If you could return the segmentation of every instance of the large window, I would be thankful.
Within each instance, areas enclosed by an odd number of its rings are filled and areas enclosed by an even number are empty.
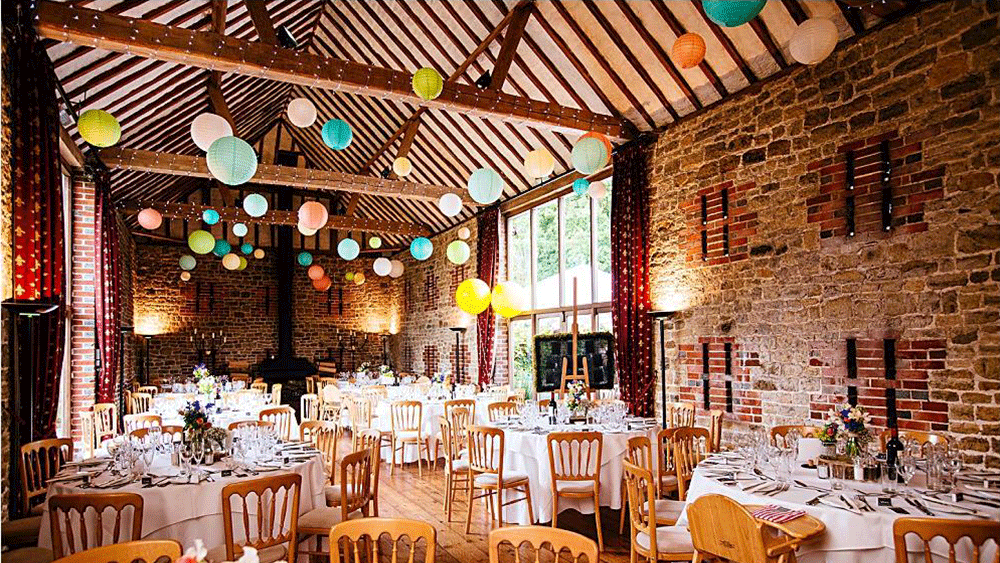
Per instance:
[[[511,320],[509,324],[509,358],[515,386],[533,392],[533,336],[539,334],[571,331],[574,279],[576,286],[577,320],[579,332],[611,331],[610,216],[610,195],[598,200],[571,193],[507,218],[507,255],[508,278],[527,288],[531,296],[532,310]]]

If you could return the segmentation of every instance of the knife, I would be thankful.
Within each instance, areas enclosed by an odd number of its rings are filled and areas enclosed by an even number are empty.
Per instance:
[[[927,508],[914,500],[909,498],[904,499],[912,506],[916,508],[925,514],[929,516],[935,516],[935,514]]]

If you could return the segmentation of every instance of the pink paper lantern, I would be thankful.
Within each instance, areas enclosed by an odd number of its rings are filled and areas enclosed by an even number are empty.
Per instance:
[[[314,201],[310,201],[303,204],[298,211],[298,223],[303,227],[313,230],[317,230],[323,227],[327,223],[329,216],[327,209],[321,203]]]
[[[151,208],[147,208],[140,211],[138,215],[138,223],[144,228],[148,230],[154,230],[160,227],[162,223],[162,215],[156,210]]]
[[[310,266],[307,272],[308,276],[311,280],[318,280],[325,277],[325,270],[320,266],[315,264]]]

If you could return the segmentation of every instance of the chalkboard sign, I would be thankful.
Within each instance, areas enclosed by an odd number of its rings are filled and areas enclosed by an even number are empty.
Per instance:
[[[571,370],[572,362],[572,334],[548,334],[535,337],[536,392],[551,392],[560,388],[562,377],[562,362],[565,357]],[[608,332],[578,334],[578,352],[580,359],[578,363],[578,373],[582,374],[584,361],[588,365],[589,384],[592,389],[612,389],[614,385],[614,339],[612,334]]]

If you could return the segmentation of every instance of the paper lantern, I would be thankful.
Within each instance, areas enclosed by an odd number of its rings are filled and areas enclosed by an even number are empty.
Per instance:
[[[390,260],[384,257],[378,257],[373,263],[373,271],[378,275],[383,277],[388,275],[391,271],[392,267]]]
[[[151,208],[147,208],[140,211],[137,218],[140,225],[144,228],[150,230],[154,230],[160,227],[162,223],[162,215],[156,210]]]
[[[429,101],[435,99],[440,95],[443,88],[443,80],[440,74],[434,68],[422,68],[414,73],[412,80],[413,91],[423,99]]]
[[[355,259],[359,255],[360,249],[358,242],[350,238],[345,238],[338,243],[337,251],[339,256],[343,259],[349,261]]]
[[[573,190],[576,195],[584,195],[588,193],[590,182],[585,178],[578,178],[572,183]]]
[[[218,257],[222,257],[227,254],[231,252],[232,248],[229,242],[223,239],[220,239],[215,241],[212,252]]]
[[[530,309],[530,301],[528,293],[521,285],[511,281],[504,281],[499,283],[493,288],[491,296],[491,304],[495,313],[499,316],[507,318],[511,318],[519,315]]]
[[[187,271],[185,271],[180,274],[180,279],[185,282],[190,280],[191,278],[191,273]]]
[[[341,150],[345,149],[351,144],[353,137],[353,133],[349,124],[343,120],[334,118],[328,121],[324,125],[321,132],[322,138],[325,144],[331,148],[337,150]]]
[[[262,248],[258,248],[254,250],[253,256],[257,259],[263,259],[265,256],[265,252]]]
[[[525,172],[528,177],[538,179],[545,178],[552,174],[555,164],[555,159],[548,150],[541,148],[532,151],[527,154],[523,163]]]
[[[290,101],[287,110],[287,114],[290,122],[296,127],[305,128],[313,125],[317,117],[317,111],[312,101],[304,97],[300,97]]]
[[[703,38],[699,35],[695,33],[685,33],[678,37],[673,44],[671,51],[671,57],[675,63],[680,67],[686,69],[692,68],[699,65],[703,60],[706,53],[706,45]]]
[[[455,296],[456,302],[461,310],[471,315],[477,315],[485,310],[489,307],[491,300],[491,294],[489,286],[483,281],[476,278],[471,278],[460,283],[456,291]]]
[[[316,201],[307,201],[301,205],[298,211],[298,223],[303,226],[309,229],[317,230],[325,226],[329,218],[329,214],[325,206]]]
[[[193,270],[197,264],[197,260],[193,256],[189,255],[182,255],[179,260],[179,264],[182,270]]]
[[[326,291],[330,288],[332,284],[332,280],[328,277],[324,275],[324,276],[318,279],[313,280],[312,284],[314,288],[319,291]]]
[[[357,272],[356,274],[355,272],[354,280],[353,280],[356,285],[360,285],[364,284],[366,280],[366,276],[361,272]]]
[[[490,204],[496,201],[501,197],[504,186],[503,181],[499,174],[494,170],[487,167],[477,169],[473,172],[468,181],[468,190],[472,198],[477,202],[484,205]]]
[[[352,282],[354,278],[354,272],[348,272],[346,273],[345,274],[345,280],[349,282]]]
[[[607,187],[605,183],[601,181],[596,181],[591,183],[589,187],[588,192],[591,197],[595,199],[601,199],[607,195]]]
[[[391,269],[389,275],[392,278],[398,278],[402,276],[404,272],[404,265],[401,261],[397,260],[391,260]]]
[[[442,213],[449,217],[453,217],[461,213],[462,207],[462,202],[460,197],[453,193],[446,193],[439,198],[438,205]]]
[[[248,232],[248,226],[244,223],[238,222],[233,225],[232,230],[233,234],[238,237],[242,237],[246,236]]]
[[[240,247],[241,252],[245,255],[251,255],[254,251],[254,250],[253,246],[249,243],[243,243]]]
[[[703,7],[706,14],[713,22],[724,27],[735,27],[747,23],[759,14],[767,0],[702,0]]]
[[[393,162],[392,169],[395,174],[400,177],[406,177],[412,170],[412,162],[406,157],[398,157]]]
[[[215,225],[220,219],[220,215],[216,210],[212,209],[207,209],[202,212],[201,218],[203,222],[209,225]]]
[[[312,264],[313,260],[313,256],[308,252],[304,251],[297,254],[297,260],[298,264],[304,267]]]
[[[224,267],[228,270],[235,270],[239,268],[240,262],[239,256],[232,253],[228,253],[223,256],[222,261]]]
[[[793,33],[789,43],[789,51],[793,58],[800,63],[808,65],[814,65],[823,61],[832,53],[836,46],[839,38],[839,33],[836,26],[831,20],[824,18],[811,18],[802,22]]]
[[[104,148],[112,146],[120,140],[121,130],[119,123],[112,115],[102,110],[91,109],[83,112],[79,117],[77,124],[78,131],[83,139],[93,146]]]
[[[217,139],[209,148],[206,158],[207,166],[213,177],[225,184],[234,186],[246,183],[255,175],[258,163],[256,154],[251,146],[245,141],[234,136],[228,136]]]
[[[410,249],[411,255],[417,260],[425,260],[431,256],[433,249],[433,244],[427,237],[417,237],[411,242]]]
[[[201,113],[191,122],[191,136],[196,145],[204,151],[208,151],[212,144],[219,138],[233,136],[233,130],[231,124],[223,117],[214,113]]]
[[[239,271],[246,270],[244,269],[248,266],[248,262],[246,258],[242,256],[238,256],[239,261],[239,265],[237,269]]]
[[[605,148],[610,159],[610,157],[613,151],[613,146],[609,138],[603,134],[596,132],[592,131],[581,135],[580,139],[587,138],[593,138],[601,141]]]
[[[605,166],[608,161],[609,155],[603,142],[593,137],[581,137],[574,146],[571,153],[571,158],[574,168],[582,174],[587,175],[593,174]]]
[[[368,246],[373,249],[379,249],[382,245],[382,240],[376,236],[369,237]]]
[[[468,244],[461,240],[455,240],[448,245],[446,249],[446,253],[448,260],[457,265],[463,264],[470,258],[470,248]]]
[[[215,240],[213,236],[210,232],[203,230],[195,230],[188,235],[188,244],[190,249],[197,254],[206,254],[213,251],[215,244]]]
[[[459,239],[466,240],[471,236],[471,230],[467,227],[461,227],[458,231],[458,235]]]
[[[268,211],[268,200],[263,196],[256,193],[252,193],[245,197],[243,201],[243,209],[252,217],[261,217]]]
[[[302,235],[307,236],[311,236],[315,235],[318,231],[318,229],[311,229],[306,227],[301,223],[297,223],[297,229]]]
[[[324,269],[320,266],[315,264],[308,267],[307,273],[308,277],[312,280],[317,280],[326,276]]]

